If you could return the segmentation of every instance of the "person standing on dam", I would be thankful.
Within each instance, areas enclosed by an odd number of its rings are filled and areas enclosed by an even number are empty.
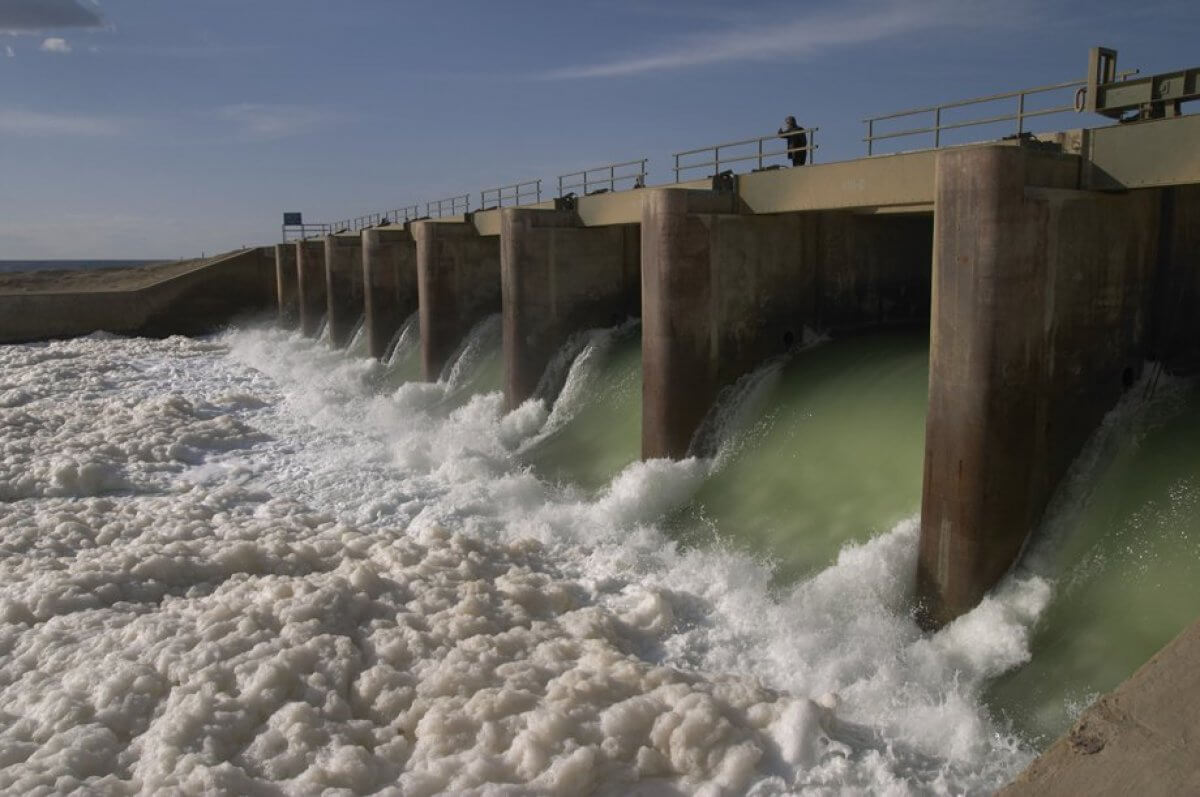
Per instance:
[[[787,142],[787,155],[793,166],[803,166],[806,161],[808,143],[805,128],[798,126],[795,117],[790,115],[785,118],[784,126],[778,130],[778,135]]]

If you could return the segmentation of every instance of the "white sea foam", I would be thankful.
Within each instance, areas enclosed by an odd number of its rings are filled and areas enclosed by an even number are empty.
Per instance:
[[[991,720],[978,697],[985,680],[1028,657],[1028,630],[1049,590],[1037,576],[1013,580],[976,610],[934,637],[921,634],[906,614],[915,558],[915,522],[843,551],[836,564],[795,588],[771,593],[763,565],[720,547],[683,551],[655,525],[664,512],[688,500],[712,467],[705,459],[636,463],[592,501],[547,484],[517,464],[511,453],[546,425],[547,409],[536,401],[505,415],[499,394],[482,395],[446,411],[446,383],[373,393],[380,366],[276,330],[234,332],[217,341],[83,340],[0,351],[0,663],[0,791],[187,791],[312,793],[329,787],[351,793],[593,793],[986,792],[1005,782],[1031,755]]]

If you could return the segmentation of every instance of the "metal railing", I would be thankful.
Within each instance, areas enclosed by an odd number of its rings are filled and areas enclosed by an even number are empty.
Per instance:
[[[1087,80],[1070,81],[918,108],[872,117],[862,120],[867,127],[866,143],[868,156],[875,154],[875,142],[885,140],[933,134],[933,149],[942,147],[943,131],[1016,121],[1014,135],[1018,137],[1026,133],[1026,120],[1033,118],[1083,110],[1076,91],[1071,103],[1030,109],[1027,99],[1031,96],[1080,88],[1087,85]],[[950,110],[988,103],[997,103],[1004,100],[1016,100],[1016,106],[1013,112],[973,119],[962,119],[943,123],[943,114]],[[878,122],[932,114],[932,125],[878,133],[874,131]],[[1136,74],[1137,69],[1120,73],[1117,77],[1122,80]]]
[[[464,214],[469,212],[470,196],[465,194],[437,200],[425,203],[425,216],[431,218],[438,218],[448,215]]]
[[[384,212],[384,216],[393,224],[402,224],[420,217],[420,210],[419,205],[415,204]]]
[[[485,210],[507,206],[517,206],[525,204],[525,199],[540,203],[542,192],[542,179],[537,179],[494,188],[485,189],[480,192],[480,209]]]
[[[322,237],[331,233],[334,225],[326,223],[311,223],[313,224],[291,225],[284,225],[282,228],[282,242],[287,243],[293,241],[303,240],[312,237]]]
[[[807,135],[807,144],[802,147],[786,147],[773,151],[767,151],[766,142],[776,142],[784,137],[780,133],[673,153],[674,163],[675,183],[681,182],[680,173],[697,169],[712,167],[712,174],[717,175],[722,171],[721,166],[748,161],[756,161],[758,170],[783,164],[765,164],[769,159],[784,158],[798,152],[807,153],[807,162],[811,164],[817,147],[816,134],[819,128],[806,128],[802,131]],[[683,163],[680,159],[703,153],[711,153],[712,160],[694,163]],[[742,151],[729,154],[730,149]],[[726,154],[722,156],[722,150],[727,150]]]
[[[584,196],[602,191],[615,191],[617,184],[629,180],[633,181],[631,188],[644,188],[647,174],[646,166],[648,159],[642,159],[608,164],[558,176],[558,196],[562,197],[578,188]],[[637,167],[637,172],[629,171],[629,167]],[[576,182],[570,182],[573,178]]]

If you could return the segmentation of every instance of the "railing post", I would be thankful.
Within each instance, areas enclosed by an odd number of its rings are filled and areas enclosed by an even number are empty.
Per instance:
[[[868,130],[867,142],[868,146],[868,156],[873,155],[873,119],[867,120]]]
[[[1023,92],[1018,95],[1017,126],[1018,139],[1023,132],[1023,122],[1025,102],[1025,93]]]
[[[720,145],[717,145],[714,149],[714,176],[718,175],[720,171],[720,159],[719,155]]]
[[[938,106],[935,110],[935,122],[934,127],[935,145],[935,149],[940,147],[941,117],[941,106]]]
[[[758,156],[757,161],[758,165],[757,167],[760,171],[763,167],[763,140],[761,137],[757,143]],[[791,154],[785,151],[785,156]]]
[[[679,183],[679,156],[677,153],[674,157],[674,165],[675,183]]]
[[[615,165],[610,165],[610,184],[609,188],[610,192],[615,191]]]

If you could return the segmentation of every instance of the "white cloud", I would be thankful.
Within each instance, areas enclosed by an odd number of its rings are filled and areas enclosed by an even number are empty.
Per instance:
[[[332,115],[321,109],[307,106],[243,103],[218,108],[218,116],[237,125],[241,133],[251,138],[265,140],[277,139],[304,134],[326,125],[333,119]]]
[[[565,68],[543,75],[552,79],[619,77],[734,61],[793,61],[806,58],[833,47],[866,43],[937,27],[965,24],[984,24],[996,16],[978,3],[947,0],[871,0],[836,6],[836,10],[828,10],[780,20],[772,25],[756,19],[713,33],[696,34],[678,39],[675,44],[656,51],[595,64]]]
[[[11,46],[5,45],[5,53],[8,58],[12,58],[15,57],[15,52]]]
[[[103,20],[90,4],[85,5],[76,0],[0,0],[0,33],[32,33],[45,30],[65,28],[100,28],[104,26]]]
[[[0,108],[0,133],[29,136],[109,136],[118,135],[121,131],[121,125],[113,119],[103,117],[72,114],[62,114]]]
[[[64,39],[59,37],[47,37],[42,43],[39,49],[44,52],[52,53],[65,54],[72,52],[71,44]]]

